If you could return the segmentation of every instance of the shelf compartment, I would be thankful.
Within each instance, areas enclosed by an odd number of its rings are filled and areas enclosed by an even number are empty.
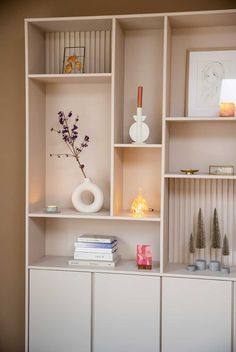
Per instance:
[[[142,188],[142,192],[143,196],[147,201],[149,208],[153,208],[155,212],[160,212],[160,189],[161,167],[161,148],[115,148],[114,173],[114,216],[120,216],[124,210],[130,209],[132,202],[137,196],[139,188]],[[125,213],[129,215],[129,210]],[[149,215],[152,217],[153,212]]]
[[[235,137],[236,133],[236,124],[233,122],[229,122],[224,124],[216,122],[204,122],[204,124],[195,121],[191,123],[179,122],[174,122],[167,125],[167,131],[169,139],[168,156],[168,163],[166,166],[166,174],[172,174],[170,173],[178,174],[181,169],[198,169],[201,174],[207,174],[209,171],[209,165],[235,165],[236,159],[236,141]]]
[[[167,117],[166,116],[165,121],[169,123],[174,122],[184,122],[188,123],[195,122],[218,122],[222,123],[227,122],[236,122],[236,117],[219,117],[215,116],[217,117]]]
[[[131,143],[129,144],[114,144],[114,148],[162,148],[162,145],[160,144],[139,144]]]
[[[122,220],[140,221],[153,221],[160,222],[160,213],[156,211],[146,213],[144,216],[140,217],[135,217],[127,210],[122,210],[114,216],[112,217],[113,219]]]
[[[43,214],[30,214],[28,219],[29,225],[29,232],[28,236],[29,248],[29,257],[28,259],[29,265],[32,265],[41,258],[45,256],[67,256],[72,257],[74,250],[74,243],[78,236],[86,233],[102,235],[113,235],[118,239],[119,247],[119,254],[122,259],[132,260],[136,260],[136,246],[143,243],[151,245],[153,258],[154,261],[160,261],[160,223],[152,221],[140,221],[137,227],[137,222],[126,219],[112,218],[92,218],[88,217],[84,218],[58,217],[51,217],[37,216]],[[113,221],[106,221],[110,219]]]
[[[29,80],[29,138],[28,142],[29,148],[29,160],[28,164],[29,184],[29,211],[32,212],[42,209],[48,204],[57,204],[59,208],[69,208],[72,206],[71,197],[73,191],[79,184],[83,182],[83,176],[77,163],[71,158],[64,158],[50,157],[50,154],[65,153],[69,151],[59,135],[50,131],[52,127],[58,128],[58,118],[57,114],[59,109],[63,110],[67,113],[72,110],[75,115],[79,114],[79,144],[87,134],[90,138],[89,146],[82,151],[80,159],[82,163],[85,164],[85,174],[104,191],[104,209],[110,209],[110,165],[111,127],[111,84],[47,84],[33,80]]]
[[[231,273],[226,275],[220,272],[213,272],[209,270],[191,272],[187,271],[186,268],[187,264],[169,264],[165,269],[163,276],[168,277],[166,276],[175,277],[184,277],[202,279],[222,280],[225,281],[227,280],[232,281],[236,281],[236,267],[231,267]]]
[[[46,73],[57,74],[62,73],[63,69],[64,47],[71,47],[85,46],[85,60],[84,73],[99,73],[111,72],[111,52],[112,18],[100,18],[94,19],[74,18],[48,21],[46,20],[41,21],[37,20],[26,20],[27,42],[29,69],[29,74]],[[73,55],[73,50],[71,49],[70,55]]]
[[[217,209],[222,240],[226,233],[229,240],[230,255],[229,258],[230,265],[236,265],[236,258],[235,253],[236,245],[234,235],[236,223],[236,211],[235,207],[236,193],[236,180],[218,179],[170,179],[165,181],[168,186],[168,209],[165,215],[168,225],[165,232],[165,240],[168,245],[168,259],[166,262],[172,264],[183,264],[189,262],[189,255],[188,251],[190,234],[192,233],[195,240],[197,229],[197,219],[199,207],[202,209],[206,238],[206,242],[205,259],[210,260],[210,252],[213,217],[214,209]]]
[[[133,217],[131,213],[128,211],[121,211],[118,215],[114,216],[110,216],[110,211],[103,210],[98,212],[99,213],[80,213],[73,209],[61,209],[60,213],[53,214],[47,213],[42,210],[29,213],[28,217],[33,218],[45,218],[68,219],[83,219],[106,220],[119,220],[142,221],[155,221],[159,222],[160,220],[160,214],[157,212],[151,212],[142,217]]]
[[[181,173],[169,173],[164,175],[164,177],[168,179],[205,179],[209,180],[213,179],[218,180],[236,180],[236,175],[215,175],[203,174],[197,173],[192,175],[188,175]]]
[[[137,92],[138,86],[143,86],[143,114],[147,116],[145,123],[150,127],[150,134],[147,142],[151,144],[156,144],[161,143],[162,118],[162,112],[163,56],[163,40],[164,36],[163,23],[163,18],[153,18],[149,27],[147,21],[144,29],[142,20],[137,21],[135,18],[117,19],[116,24],[115,60],[114,71],[114,94],[115,98],[114,103],[114,143],[118,144],[122,143],[126,144],[131,142],[129,131],[130,126],[135,122],[133,118],[137,110]],[[153,29],[153,22],[156,22],[157,26]]]
[[[52,214],[54,213],[46,213],[46,212],[42,210],[29,213],[29,217],[36,218],[45,218],[72,219],[96,219],[94,220],[103,219],[110,219],[110,211],[106,210],[102,210],[96,213],[81,213],[73,209],[66,209],[62,208],[60,213]]]
[[[98,83],[111,83],[111,74],[109,73],[103,74],[105,73],[97,73],[93,74],[34,74],[28,75],[28,78],[34,80],[45,83]]]
[[[235,23],[236,13],[198,14],[188,16],[184,15],[168,16],[168,43],[167,78],[168,76],[167,85],[169,90],[168,95],[169,99],[166,103],[166,115],[170,117],[182,117],[187,115],[187,97],[186,97],[188,77],[187,76],[187,50],[191,49],[214,50],[215,48],[224,50],[226,48],[235,48],[236,44],[236,27]]]
[[[134,260],[126,260],[121,259],[114,268],[101,267],[83,266],[69,265],[68,260],[72,259],[72,257],[66,256],[44,256],[34,263],[27,268],[30,269],[58,270],[75,271],[79,271],[100,272],[104,272],[122,274],[128,274],[154,276],[160,274],[159,266],[159,262],[153,262],[153,270],[142,270],[138,269]]]

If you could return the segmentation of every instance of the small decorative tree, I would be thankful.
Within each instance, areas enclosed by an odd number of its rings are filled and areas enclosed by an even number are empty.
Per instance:
[[[192,233],[190,234],[189,245],[189,258],[190,256],[189,260],[190,264],[194,264],[194,255],[195,251],[194,240]]]
[[[229,255],[230,253],[229,248],[229,244],[227,236],[225,235],[223,240],[222,255],[222,262],[223,266],[224,266],[228,267],[229,265]]]
[[[206,243],[204,225],[203,218],[201,208],[199,208],[198,217],[197,229],[196,240],[196,247],[199,251],[199,259],[204,259],[205,254],[204,252],[205,246],[206,248]]]
[[[212,261],[213,259],[217,260],[220,258],[220,254],[219,252],[221,248],[221,237],[219,223],[218,216],[216,208],[214,209],[213,222],[212,240],[211,245],[211,257]]]

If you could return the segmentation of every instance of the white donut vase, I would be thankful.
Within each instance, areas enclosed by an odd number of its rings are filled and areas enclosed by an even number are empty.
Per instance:
[[[104,200],[104,196],[102,190],[95,184],[91,182],[89,178],[85,178],[83,183],[78,186],[73,192],[72,195],[72,203],[75,209],[80,212],[87,213],[92,213],[97,212],[102,208]],[[87,191],[91,193],[94,197],[94,201],[90,204],[85,204],[82,199],[82,193]]]

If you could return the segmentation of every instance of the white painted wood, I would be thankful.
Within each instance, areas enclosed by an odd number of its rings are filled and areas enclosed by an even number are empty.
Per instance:
[[[201,352],[231,351],[231,315],[232,283],[215,281],[174,278],[163,278],[162,289],[162,352],[180,352],[187,351],[196,352],[203,351]]]
[[[29,340],[29,352],[42,352],[46,351],[51,352],[64,352],[67,350],[74,351],[79,349],[84,352],[90,352],[91,336],[91,273],[81,273],[58,271],[30,270],[30,283]]]
[[[222,124],[217,122],[191,123],[178,122],[169,124],[169,135],[170,139],[169,146],[169,167],[168,172],[178,173],[182,169],[198,169],[202,173],[209,173],[209,165],[234,165],[236,158],[236,141],[235,137],[236,133],[236,126],[235,122]]]
[[[30,79],[39,81],[45,83],[59,83],[57,84],[64,83],[110,83],[111,81],[111,74],[109,73],[91,73],[85,74],[87,73],[83,74],[38,74],[40,75],[35,74],[27,75]]]
[[[93,297],[93,343],[92,347],[94,352],[110,352],[112,347],[112,351],[117,352],[123,351],[124,352],[135,351],[139,352],[144,351],[155,352],[159,351],[160,335],[159,336],[160,322],[160,279],[153,277],[122,275],[114,275],[98,273],[94,274],[93,289],[94,287]]]
[[[183,117],[185,112],[185,86],[187,77],[186,76],[186,53],[187,49],[198,48],[213,48],[236,47],[236,25],[232,26],[227,25],[224,27],[208,27],[190,28],[188,27],[172,28],[171,47],[171,86],[170,95],[171,99],[170,116],[175,117]],[[192,16],[188,18],[185,16],[186,21],[191,21]],[[208,16],[205,16],[205,20],[208,21]]]
[[[120,259],[116,266],[114,268],[103,266],[105,267],[99,266],[83,266],[69,265],[68,262],[73,256],[57,256],[44,256],[39,260],[35,262],[26,268],[31,269],[36,269],[51,270],[58,271],[56,270],[83,272],[97,272],[115,274],[123,274],[138,275],[142,277],[144,276],[160,276],[159,262],[153,261],[153,266],[152,270],[141,270],[137,268],[136,261],[132,260]]]
[[[63,110],[66,114],[70,111],[79,115],[79,129],[80,135],[79,142],[81,143],[86,134],[90,137],[89,147],[85,149],[81,155],[80,159],[85,165],[84,171],[89,178],[101,188],[104,194],[104,209],[110,209],[110,132],[111,100],[111,92],[109,84],[94,84],[50,84],[46,85],[46,95],[45,132],[46,140],[45,163],[46,167],[45,180],[46,184],[45,195],[45,204],[56,204],[62,208],[72,208],[71,195],[73,191],[83,180],[83,176],[76,162],[70,158],[64,158],[50,157],[50,154],[64,153],[68,153],[68,150],[57,133],[51,133],[51,127],[58,128],[58,111]]]
[[[137,92],[138,86],[143,86],[143,114],[147,116],[145,123],[150,127],[150,135],[146,143],[161,143],[161,134],[162,126],[161,122],[162,110],[162,94],[163,72],[163,29],[145,29],[147,30],[126,31],[124,38],[124,58],[125,62],[124,71],[124,111],[123,134],[123,141],[115,141],[117,142],[130,143],[129,129],[134,121],[132,116],[136,114],[137,106]]]
[[[111,32],[109,31],[105,31],[105,71],[103,72],[111,72]]]
[[[169,183],[169,236],[169,259],[170,263],[187,263],[188,259],[187,255],[190,235],[192,232],[195,239],[197,228],[197,215],[200,206],[203,212],[207,247],[205,253],[206,259],[210,261],[210,253],[213,215],[215,207],[217,209],[222,241],[226,233],[230,244],[230,265],[236,265],[234,235],[235,219],[234,215],[235,191],[235,180],[219,179],[206,179],[202,178],[198,179],[174,178],[170,178]]]

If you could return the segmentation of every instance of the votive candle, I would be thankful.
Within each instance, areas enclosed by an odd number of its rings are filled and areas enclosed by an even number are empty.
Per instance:
[[[227,103],[226,102],[222,102],[220,105],[220,111],[219,116],[224,117],[234,117],[235,115],[235,104],[231,102]]]

